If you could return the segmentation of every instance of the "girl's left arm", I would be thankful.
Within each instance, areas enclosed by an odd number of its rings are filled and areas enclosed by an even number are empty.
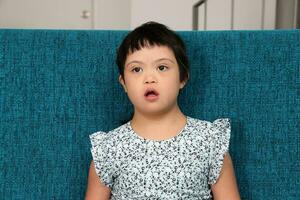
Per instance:
[[[224,158],[224,160],[221,172],[219,177],[217,181],[214,185],[211,186],[211,188],[213,195],[214,200],[240,200],[240,197],[236,180],[233,166],[231,158],[229,154],[230,153],[227,153]]]

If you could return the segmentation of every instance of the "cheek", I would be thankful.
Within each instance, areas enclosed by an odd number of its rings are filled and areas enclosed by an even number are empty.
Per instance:
[[[128,79],[127,81],[126,79],[126,84],[127,92],[128,96],[133,97],[138,96],[141,91],[141,90],[138,86],[137,81],[133,79]]]
[[[163,83],[160,85],[163,87],[163,91],[165,91],[165,94],[168,96],[173,98],[175,96],[179,93],[180,85],[180,84],[179,80],[175,79],[173,79]]]
[[[173,88],[175,87],[179,87],[180,85],[180,79],[178,74],[175,73],[170,76],[166,77],[167,78],[162,81],[167,82],[163,85],[167,85],[166,84],[171,87]]]

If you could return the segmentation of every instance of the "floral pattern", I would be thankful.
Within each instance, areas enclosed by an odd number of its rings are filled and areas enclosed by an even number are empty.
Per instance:
[[[210,186],[217,182],[223,163],[224,155],[229,151],[230,131],[230,118],[219,118],[212,122],[198,119],[187,116],[187,122],[183,129],[175,136],[166,140],[158,141],[146,139],[135,133],[130,124],[130,121],[107,133],[100,131],[90,135],[91,145],[92,143],[91,151],[95,165],[95,169],[102,183],[111,188],[111,199],[125,200],[133,199],[212,199],[212,195]]]

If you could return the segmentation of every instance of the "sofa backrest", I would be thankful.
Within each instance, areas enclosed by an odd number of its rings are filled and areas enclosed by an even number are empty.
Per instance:
[[[89,165],[91,160],[89,134],[100,130],[107,131],[119,126],[131,116],[132,107],[126,95],[118,82],[118,71],[115,61],[116,49],[127,31],[39,30],[9,30],[1,29],[0,34],[0,199],[84,199]],[[179,105],[188,116],[210,121],[222,117],[230,117],[232,130],[230,150],[242,199],[298,199],[300,195],[300,147],[300,30],[295,30],[272,31],[209,31],[205,32],[187,31],[178,32],[186,42],[190,64],[190,80],[179,97]]]

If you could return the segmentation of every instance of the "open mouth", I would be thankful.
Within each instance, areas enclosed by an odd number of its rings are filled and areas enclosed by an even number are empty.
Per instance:
[[[159,94],[156,90],[152,89],[148,89],[145,93],[144,96],[148,99],[152,99],[150,100],[155,99],[159,96]]]

